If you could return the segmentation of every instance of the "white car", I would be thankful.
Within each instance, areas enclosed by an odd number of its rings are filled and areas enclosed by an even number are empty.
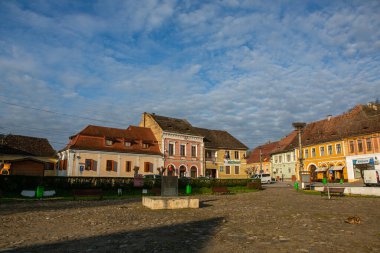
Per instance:
[[[364,176],[363,174],[364,179],[364,182],[366,186],[380,186],[380,180],[379,175],[380,177],[380,171],[376,170],[364,170]]]
[[[260,179],[262,184],[266,184],[264,183],[270,184],[272,179],[271,180],[271,175],[269,174],[257,174],[255,175],[251,178],[256,179]]]

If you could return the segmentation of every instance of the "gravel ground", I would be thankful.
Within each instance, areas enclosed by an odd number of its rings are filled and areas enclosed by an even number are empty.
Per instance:
[[[230,195],[200,195],[201,209],[165,210],[151,210],[142,206],[141,199],[90,201],[37,201],[18,203],[0,204],[0,251],[5,252],[293,252],[380,252],[380,198],[334,197],[330,200],[325,197],[297,192],[291,188],[268,188],[263,191]],[[349,224],[344,221],[351,216],[359,216],[361,224]]]

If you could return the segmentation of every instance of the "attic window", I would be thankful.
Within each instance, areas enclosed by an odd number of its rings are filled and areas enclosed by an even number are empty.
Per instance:
[[[124,144],[125,147],[130,147],[131,146],[131,142],[129,141],[125,141]]]
[[[142,147],[146,149],[149,148],[149,144],[147,143],[143,143],[142,145],[144,146]]]
[[[105,141],[106,145],[107,146],[112,146],[113,142],[111,139],[106,139],[106,143]]]

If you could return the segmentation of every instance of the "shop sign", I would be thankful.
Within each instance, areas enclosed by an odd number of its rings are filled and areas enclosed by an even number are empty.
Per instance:
[[[353,160],[353,164],[355,165],[364,164],[374,164],[374,159],[372,158],[365,158],[361,159]]]
[[[240,164],[241,163],[240,160],[224,160],[224,163],[227,165],[236,164]]]

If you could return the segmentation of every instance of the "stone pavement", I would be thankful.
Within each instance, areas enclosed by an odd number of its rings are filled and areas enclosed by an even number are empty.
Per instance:
[[[336,197],[329,200],[324,196],[304,194],[286,186],[286,188],[268,188],[262,191],[232,195],[200,195],[201,209],[163,210],[151,210],[142,206],[141,199],[102,201],[42,201],[4,204],[0,205],[0,250],[7,252],[380,252],[380,198]],[[343,222],[350,216],[359,216],[362,224],[350,224]]]

